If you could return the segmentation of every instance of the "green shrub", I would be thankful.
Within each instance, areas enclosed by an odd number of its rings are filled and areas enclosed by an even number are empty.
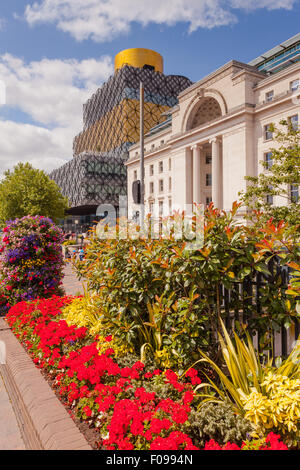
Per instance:
[[[63,243],[63,246],[67,247],[68,246],[72,246],[76,245],[76,240],[70,239],[69,240],[65,240]]]
[[[223,404],[205,403],[198,411],[192,410],[184,432],[188,433],[198,447],[204,447],[205,443],[211,439],[214,439],[218,444],[223,445],[229,442],[233,442],[238,445],[241,445],[253,430],[253,428],[249,420],[247,420],[233,412],[231,404],[223,402]]]
[[[113,335],[115,340],[129,347],[138,355],[150,355],[159,366],[174,367],[180,370],[200,358],[199,349],[206,351],[213,359],[218,349],[215,331],[220,328],[219,318],[223,316],[221,290],[222,285],[231,292],[227,307],[233,313],[243,310],[247,319],[247,327],[250,334],[259,329],[260,333],[261,349],[269,347],[269,331],[295,315],[295,300],[291,297],[289,304],[280,277],[268,271],[268,263],[275,253],[265,251],[259,252],[256,245],[263,240],[276,236],[278,240],[283,240],[288,250],[282,263],[299,260],[299,246],[294,246],[292,236],[287,237],[283,223],[274,228],[271,221],[264,229],[249,228],[236,223],[235,218],[239,206],[235,203],[231,212],[226,213],[210,207],[205,211],[204,244],[202,249],[187,250],[185,241],[177,241],[173,235],[167,239],[116,239],[99,239],[95,230],[90,236],[84,261],[78,265],[79,274],[87,280],[88,288],[102,296],[104,314],[101,320],[105,335]],[[241,294],[238,288],[246,278],[249,282],[254,280],[258,272],[269,279],[260,288],[260,307],[265,314],[255,310],[255,292],[246,294],[244,289]]]

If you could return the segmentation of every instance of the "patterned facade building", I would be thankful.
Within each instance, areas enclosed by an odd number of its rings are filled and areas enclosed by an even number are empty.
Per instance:
[[[115,73],[87,102],[83,108],[83,131],[75,137],[73,148],[73,159],[58,169],[53,171],[50,176],[61,188],[64,195],[68,197],[71,208],[69,214],[85,216],[96,214],[96,208],[101,204],[111,204],[118,208],[119,196],[127,196],[127,172],[124,164],[127,160],[129,155],[129,148],[140,139],[140,105],[139,98],[140,82],[144,83],[145,97],[145,133],[167,120],[168,111],[177,104],[177,96],[193,83],[188,78],[176,75],[163,75],[163,59],[158,53],[145,49],[130,49],[117,54],[115,61]]]

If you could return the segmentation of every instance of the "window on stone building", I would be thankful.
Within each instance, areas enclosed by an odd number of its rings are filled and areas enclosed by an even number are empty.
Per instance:
[[[164,190],[164,180],[162,179],[160,180],[159,181],[159,191],[161,194]]]
[[[173,178],[169,177],[169,191],[173,190],[172,189],[172,179]]]
[[[298,114],[294,115],[288,118],[288,120],[293,130],[296,131],[298,130]]]
[[[154,192],[154,182],[150,182],[149,189],[150,194],[153,194]]]
[[[169,213],[171,216],[172,212],[172,199],[169,199]]]
[[[164,201],[159,201],[159,215],[160,217],[163,216],[163,211]]]
[[[271,132],[270,127],[271,129],[271,125],[269,124],[264,126],[264,136],[265,140],[269,140],[273,139],[273,132]]]
[[[163,171],[163,161],[160,161],[159,164],[159,173],[162,173]]]
[[[267,152],[266,154],[265,152],[264,158],[266,165],[267,170],[269,170],[271,167],[273,163],[273,156],[272,152]]]
[[[267,92],[265,96],[265,98],[266,102],[270,102],[273,101],[274,95],[274,91],[272,90],[268,92]]]
[[[150,176],[153,176],[154,174],[154,166],[152,163],[150,166]]]
[[[266,199],[267,204],[272,205],[273,205],[274,200],[273,199],[273,195],[271,194],[267,194]],[[271,186],[270,185],[269,190],[271,190],[274,188]]]
[[[212,162],[212,156],[210,155],[206,155],[206,164],[211,164]]]
[[[208,206],[212,201],[212,197],[208,196],[206,198],[206,205]]]
[[[210,174],[206,174],[206,186],[212,186],[212,175]]]
[[[291,184],[290,189],[290,196],[291,202],[299,202],[299,186],[295,184]]]
[[[169,159],[169,171],[171,171],[172,167],[172,162],[170,158]]]
[[[297,80],[293,80],[290,84],[290,88],[293,93],[295,91],[299,88],[300,84],[300,80],[298,78]]]

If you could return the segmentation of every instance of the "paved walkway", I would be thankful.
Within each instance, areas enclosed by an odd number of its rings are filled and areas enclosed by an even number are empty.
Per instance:
[[[0,367],[0,450],[26,450],[25,445],[22,439],[21,433],[11,402],[4,384],[3,379],[1,372],[1,364]]]
[[[65,275],[63,283],[63,286],[66,293],[66,295],[73,295],[84,294],[83,282],[78,280],[78,279],[75,272],[70,263],[67,263],[67,264],[64,270]]]

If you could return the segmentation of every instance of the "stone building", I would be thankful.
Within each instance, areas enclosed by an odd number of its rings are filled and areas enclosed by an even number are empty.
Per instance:
[[[277,124],[284,118],[289,120],[297,128],[300,109],[300,33],[247,64],[232,60],[180,93],[178,97],[178,104],[171,109],[169,118],[163,123],[150,130],[145,139],[145,212],[161,216],[170,214],[174,209],[184,209],[194,202],[206,205],[213,201],[216,207],[227,210],[231,208],[233,201],[237,200],[239,191],[246,189],[245,176],[255,176],[264,171],[260,161],[265,160],[271,165],[272,157],[270,150],[273,144],[269,125],[273,123]],[[140,209],[134,202],[132,188],[134,182],[140,178],[139,142],[130,147],[129,159],[126,163],[128,176],[128,195],[129,217],[134,217]],[[299,197],[299,188],[293,184],[290,189],[294,197]],[[279,197],[269,203],[286,204]]]

